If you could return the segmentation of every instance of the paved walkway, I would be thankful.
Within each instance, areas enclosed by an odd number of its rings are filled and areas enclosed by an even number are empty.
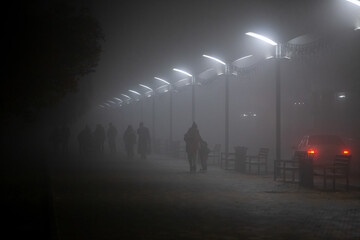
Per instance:
[[[137,160],[132,161],[101,159],[92,163],[66,164],[55,164],[52,174],[55,213],[59,239],[360,239],[360,191],[355,189],[349,192],[342,190],[332,192],[299,188],[296,184],[274,182],[272,176],[246,175],[209,166],[208,173],[188,174],[188,163],[182,159],[170,159],[158,157],[153,157],[145,161]]]

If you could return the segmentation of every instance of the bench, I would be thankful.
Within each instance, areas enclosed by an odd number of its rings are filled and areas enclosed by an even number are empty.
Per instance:
[[[260,148],[258,154],[256,155],[252,155],[246,156],[246,159],[245,164],[249,165],[248,166],[248,172],[251,173],[251,169],[253,165],[254,166],[257,167],[258,171],[258,174],[260,174],[260,170],[261,166],[264,166],[265,172],[266,174],[267,172],[267,165],[269,149],[267,148]]]
[[[275,160],[274,163],[274,180],[276,181],[278,176],[282,174],[282,179],[285,183],[286,182],[287,172],[290,172],[292,177],[291,179],[292,181],[290,182],[295,182],[295,177],[296,173],[299,173],[299,162],[307,157],[307,152],[305,151],[295,151],[293,156],[291,159],[283,160]]]
[[[313,175],[315,176],[319,176],[323,177],[323,180],[324,188],[326,188],[328,178],[332,179],[333,190],[335,190],[336,180],[337,179],[346,179],[346,188],[348,191],[349,185],[349,173],[350,163],[352,156],[350,155],[336,155],[336,156],[332,164],[328,165],[314,166],[314,171]]]

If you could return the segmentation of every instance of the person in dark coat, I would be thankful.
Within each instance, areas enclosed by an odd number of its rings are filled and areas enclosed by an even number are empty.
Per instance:
[[[112,154],[116,154],[116,143],[117,129],[111,124],[113,123],[109,123],[109,127],[107,131],[108,142],[110,150],[111,155]]]
[[[184,140],[186,144],[186,150],[188,157],[190,168],[190,173],[196,173],[196,165],[197,153],[199,149],[199,145],[202,140],[202,139],[199,133],[196,123],[194,122],[191,127],[188,130],[184,136]]]
[[[97,123],[96,128],[93,134],[94,141],[94,145],[97,153],[103,154],[104,152],[104,144],[106,136],[104,127],[100,124],[98,124]]]
[[[138,139],[138,152],[140,155],[142,159],[146,159],[146,155],[151,152],[150,151],[151,146],[150,145],[150,135],[149,130],[148,128],[144,126],[143,122],[140,122],[139,128],[137,129]]]
[[[208,155],[210,152],[210,148],[209,150],[208,145],[206,141],[201,141],[200,143],[199,156],[201,163],[202,169],[201,167],[200,171],[205,172],[207,171],[207,163]]]
[[[136,143],[136,135],[135,131],[131,125],[129,125],[126,130],[123,136],[123,140],[124,142],[127,155],[128,159],[133,159],[134,154],[133,150],[134,152],[133,148]]]

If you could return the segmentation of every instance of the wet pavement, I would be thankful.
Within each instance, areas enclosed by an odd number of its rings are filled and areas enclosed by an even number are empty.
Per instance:
[[[304,189],[293,183],[274,182],[271,174],[264,176],[241,174],[231,170],[225,170],[210,165],[207,173],[189,174],[187,161],[183,159],[173,159],[162,157],[151,157],[145,161],[137,159],[131,161],[116,159],[106,157],[94,161],[80,162],[75,160],[55,163],[51,172],[54,213],[58,239],[360,239],[360,188],[352,187],[350,191],[345,191],[345,186],[340,184],[337,191],[323,191],[321,184],[316,189]]]

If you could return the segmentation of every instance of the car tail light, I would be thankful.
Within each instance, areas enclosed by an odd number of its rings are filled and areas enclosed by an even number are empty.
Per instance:
[[[349,155],[350,153],[350,151],[348,150],[343,150],[343,154],[345,155]]]
[[[313,149],[310,149],[306,152],[311,155],[312,155],[316,153],[317,152]]]

